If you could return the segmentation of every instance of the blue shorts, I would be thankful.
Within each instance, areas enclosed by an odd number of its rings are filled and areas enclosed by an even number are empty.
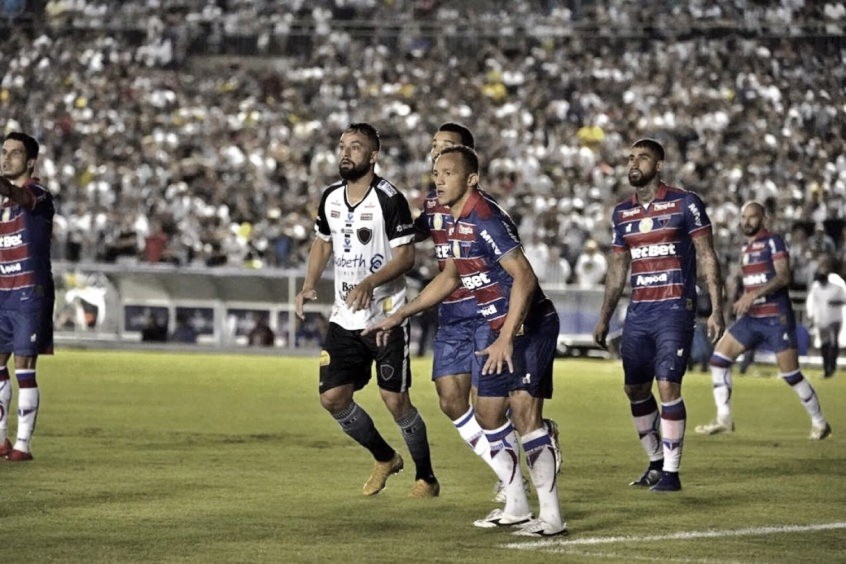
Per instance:
[[[671,311],[662,313],[638,314],[627,313],[622,333],[621,352],[626,386],[648,383],[655,379],[680,383],[686,370],[691,351],[695,322],[695,317],[690,311]]]
[[[490,374],[479,377],[478,396],[489,397],[508,397],[510,392],[517,390],[526,390],[532,397],[548,399],[552,397],[553,387],[553,367],[559,332],[559,319],[557,315],[549,315],[543,319],[540,325],[515,338],[513,344],[512,362],[514,366],[514,372],[505,371],[498,374]],[[491,331],[487,344],[493,343],[499,333]],[[483,362],[486,357],[481,357]]]
[[[53,309],[54,302],[50,300],[36,300],[28,303],[26,308],[0,310],[0,353],[12,353],[17,356],[23,356],[34,357],[40,354],[53,354],[54,343],[53,328]]]
[[[453,375],[470,374],[473,387],[477,386],[483,360],[474,353],[487,347],[490,330],[489,324],[480,316],[438,326],[433,342],[434,353],[432,375],[433,380],[444,376]]]
[[[763,347],[775,353],[790,349],[798,349],[798,345],[795,318],[791,316],[756,317],[742,316],[733,323],[727,331],[748,350]]]

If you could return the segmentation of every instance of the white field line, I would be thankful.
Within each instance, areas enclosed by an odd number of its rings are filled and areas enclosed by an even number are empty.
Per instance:
[[[593,537],[569,539],[552,539],[529,542],[514,542],[503,545],[504,548],[523,550],[552,549],[566,549],[566,547],[603,545],[619,543],[635,543],[712,538],[723,538],[791,533],[811,532],[838,529],[846,529],[846,522],[834,522],[811,525],[789,525],[723,530],[688,531],[659,535],[630,536]]]

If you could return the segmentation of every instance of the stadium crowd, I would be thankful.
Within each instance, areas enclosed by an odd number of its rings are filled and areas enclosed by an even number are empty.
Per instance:
[[[71,261],[137,261],[260,267],[301,267],[305,261],[320,190],[337,176],[334,154],[339,132],[351,121],[370,121],[382,129],[384,147],[379,172],[406,190],[411,201],[418,204],[429,178],[429,142],[439,123],[449,120],[465,122],[474,130],[484,169],[483,185],[503,202],[519,224],[530,256],[545,257],[544,284],[579,282],[576,265],[610,244],[609,209],[628,193],[625,169],[629,142],[645,134],[659,138],[669,150],[664,179],[697,191],[707,203],[723,265],[735,264],[741,238],[737,227],[738,203],[755,197],[776,214],[776,229],[789,234],[796,285],[804,288],[814,273],[816,257],[825,250],[843,264],[846,257],[846,2],[805,0],[653,2],[618,0],[475,2],[468,12],[447,2],[390,0],[278,1],[134,0],[116,4],[86,0],[47,1],[42,14],[6,15],[0,47],[0,112],[3,130],[31,131],[44,145],[38,172],[57,200],[55,259]]]

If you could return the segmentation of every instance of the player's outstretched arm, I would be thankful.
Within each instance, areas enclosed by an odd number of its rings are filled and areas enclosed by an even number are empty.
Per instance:
[[[414,245],[410,243],[392,248],[393,256],[384,266],[369,275],[356,285],[349,293],[346,300],[346,304],[352,311],[356,311],[369,308],[373,297],[373,291],[378,287],[403,275],[414,266],[415,254]]]

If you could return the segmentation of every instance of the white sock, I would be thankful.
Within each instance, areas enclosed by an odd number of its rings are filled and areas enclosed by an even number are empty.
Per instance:
[[[661,423],[662,443],[664,459],[663,470],[669,472],[678,472],[679,470],[683,447],[686,422],[686,409],[683,398],[679,398],[671,403],[662,403]]]
[[[814,389],[810,383],[802,374],[800,370],[785,374],[780,375],[791,387],[798,396],[803,406],[808,413],[814,425],[821,426],[825,424],[825,419],[822,412],[818,397]]]
[[[503,511],[509,515],[518,516],[529,514],[530,509],[523,483],[523,479],[519,456],[518,437],[512,426],[511,422],[507,421],[505,425],[497,429],[484,431],[490,445],[491,453],[491,466],[504,486],[504,490],[506,494],[506,503]]]
[[[631,409],[633,421],[641,443],[648,456],[650,461],[660,460],[663,456],[659,420],[659,414],[657,404],[653,396],[650,395],[646,400],[635,402],[631,402]]]
[[[475,417],[475,409],[471,406],[466,413],[452,422],[458,431],[461,437],[472,450],[490,466],[492,467],[490,449],[490,445],[483,431]]]
[[[19,388],[18,399],[18,416],[17,439],[13,448],[23,452],[29,452],[31,439],[35,428],[40,397],[39,388],[35,387],[31,388]]]
[[[0,445],[7,439],[9,418],[8,417],[12,393],[12,387],[11,382],[9,379],[0,380]]]
[[[551,440],[547,430],[544,426],[521,436],[521,440],[523,449],[526,455],[527,464],[533,484],[537,493],[539,502],[539,513],[538,518],[551,525],[559,528],[562,524],[562,519],[557,488],[557,475],[555,469],[555,457]]]
[[[732,376],[730,367],[722,367],[711,365],[710,369],[712,377],[713,389],[713,396],[715,401],[717,412],[717,420],[721,422],[731,422],[732,418],[730,401],[732,393]]]

